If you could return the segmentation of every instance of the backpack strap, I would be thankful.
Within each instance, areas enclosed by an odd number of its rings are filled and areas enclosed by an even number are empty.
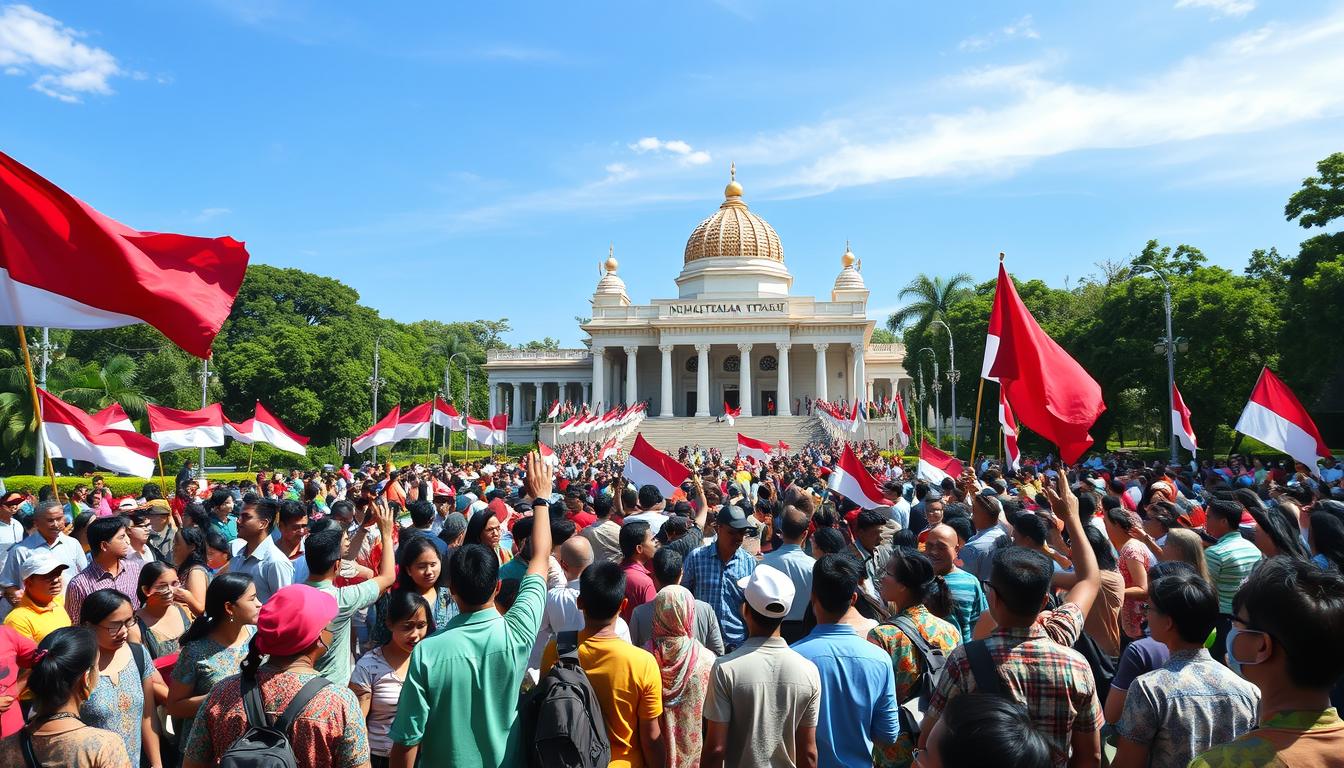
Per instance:
[[[20,730],[20,741],[25,764],[29,768],[42,768],[34,753],[32,736],[25,727]]]
[[[557,661],[568,661],[578,664],[578,649],[579,643],[577,631],[565,631],[557,633],[556,639],[557,653]]]
[[[152,658],[158,658],[161,654],[161,648],[159,643],[149,627],[142,617],[136,616],[136,621],[140,631],[142,641],[141,645],[147,650]]]
[[[240,680],[244,710],[249,728],[265,728],[270,726],[269,719],[264,710],[264,705],[257,679],[243,674]]]
[[[917,651],[921,660],[927,668],[927,660],[930,650],[930,646],[918,629],[914,622],[907,616],[902,615],[891,618],[890,623],[896,627],[906,636]]]
[[[149,662],[147,650],[143,645],[134,643],[128,643],[136,666],[142,682],[145,677]]]
[[[987,646],[982,639],[965,643],[965,650],[977,688],[977,692],[999,695],[1005,695],[1001,681],[997,673],[996,668]]]
[[[274,724],[274,728],[288,735],[293,722],[316,694],[328,685],[329,681],[322,675],[318,675],[308,681],[291,700]]]

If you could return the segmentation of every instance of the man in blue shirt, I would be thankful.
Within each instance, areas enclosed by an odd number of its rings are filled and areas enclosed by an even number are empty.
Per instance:
[[[815,665],[820,676],[822,696],[816,734],[819,766],[871,765],[874,743],[893,744],[899,732],[898,709],[891,658],[876,646],[858,635],[851,626],[839,622],[856,598],[863,572],[858,562],[847,554],[822,556],[813,569],[811,604],[818,623],[813,631],[792,648]]]
[[[812,556],[803,551],[802,546],[808,536],[810,516],[790,504],[781,516],[781,530],[783,545],[765,556],[761,563],[772,566],[787,575],[794,585],[795,598],[781,626],[781,636],[790,643],[800,640],[805,633],[803,620],[811,594],[812,572],[815,561]]]
[[[716,540],[693,551],[684,561],[682,583],[699,600],[709,604],[717,615],[726,651],[730,653],[746,640],[746,630],[740,611],[743,595],[737,581],[751,575],[756,566],[756,559],[741,548],[745,538],[756,533],[758,529],[739,506],[725,506],[716,513]]]

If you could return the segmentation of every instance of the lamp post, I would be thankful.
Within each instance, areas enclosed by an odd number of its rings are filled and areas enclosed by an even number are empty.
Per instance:
[[[202,403],[201,408],[204,409],[208,404],[208,385],[209,379],[215,374],[211,374],[208,367],[209,357],[202,360],[203,365],[200,376],[202,389]],[[202,488],[205,486],[206,472],[206,449],[202,446],[199,450],[198,469],[198,475],[201,481]]]
[[[947,373],[947,378],[951,386],[952,451],[954,456],[958,453],[958,438],[956,394],[956,386],[960,377],[960,371],[955,368],[955,353],[953,336],[950,328],[943,320],[933,320],[933,326],[941,325],[946,331],[948,336],[950,361]],[[972,446],[971,459],[974,464],[974,446]]]
[[[1176,341],[1173,336],[1172,323],[1171,294],[1170,284],[1163,272],[1149,265],[1136,265],[1131,268],[1129,276],[1131,280],[1144,272],[1151,272],[1161,281],[1164,293],[1165,337],[1162,341],[1167,356],[1167,384],[1169,404],[1168,419],[1170,422],[1170,414],[1175,412],[1174,397],[1174,357]],[[1168,436],[1170,447],[1170,464],[1177,465],[1177,446],[1173,430],[1168,423]]]
[[[940,394],[942,386],[939,373],[938,364],[935,351],[930,347],[924,347],[919,350],[920,353],[927,351],[930,355],[932,359],[933,371],[933,379],[931,385],[933,393],[935,416],[935,439],[941,446],[941,425]]]
[[[49,343],[49,327],[42,327],[41,343],[34,346],[40,357],[40,363],[38,385],[41,389],[45,390],[47,386],[47,371],[52,351],[56,351],[57,345]],[[34,475],[39,476],[44,475],[45,457],[45,441],[39,430],[36,443],[35,464]]]
[[[379,407],[379,387],[387,382],[379,376],[380,366],[380,347],[381,337],[377,336],[375,342],[373,373],[368,379],[372,387],[372,408],[373,424],[377,424]],[[373,464],[377,466],[377,447],[376,444],[373,448]]]
[[[450,373],[454,357],[461,356],[469,362],[469,360],[464,352],[456,352],[449,357],[445,373],[444,394],[446,399],[451,399],[450,382]],[[464,394],[464,418],[469,416],[470,388],[470,368],[464,366],[466,390]],[[445,439],[449,452],[451,452],[451,429],[445,426]]]

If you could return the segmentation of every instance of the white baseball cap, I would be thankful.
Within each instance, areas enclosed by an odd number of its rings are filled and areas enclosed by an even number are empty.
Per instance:
[[[795,596],[795,588],[791,579],[783,572],[770,566],[762,564],[757,566],[751,575],[738,580],[737,584],[743,592],[745,600],[752,609],[763,616],[771,618],[782,618],[789,613]]]
[[[59,569],[64,569],[68,567],[66,563],[59,560],[47,550],[38,550],[23,562],[20,569],[21,580],[25,580],[35,575],[47,575]]]

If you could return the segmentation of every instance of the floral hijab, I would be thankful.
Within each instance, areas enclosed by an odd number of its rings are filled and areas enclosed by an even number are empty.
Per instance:
[[[690,591],[680,585],[669,585],[658,592],[653,603],[653,619],[650,646],[661,670],[663,700],[664,706],[676,706],[684,695],[701,653],[708,651],[693,637],[693,625],[695,613],[695,599]]]

